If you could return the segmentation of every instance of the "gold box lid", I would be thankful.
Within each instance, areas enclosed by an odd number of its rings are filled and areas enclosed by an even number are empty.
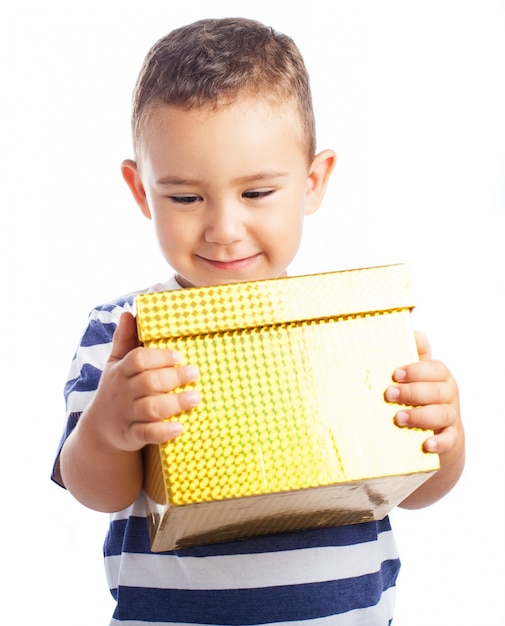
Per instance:
[[[139,340],[146,343],[160,338],[193,335],[285,323],[354,315],[414,307],[414,296],[406,264],[396,264],[387,266],[364,268],[317,274],[170,291],[141,294],[136,297]]]

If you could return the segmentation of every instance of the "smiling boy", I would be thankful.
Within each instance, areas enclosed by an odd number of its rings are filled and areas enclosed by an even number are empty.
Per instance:
[[[309,159],[305,152],[302,131],[292,132],[300,126],[296,102],[270,103],[246,92],[235,97],[233,101],[189,110],[159,105],[150,115],[150,134],[140,145],[137,163],[127,160],[123,165],[123,174],[144,215],[152,219],[164,257],[176,271],[181,286],[200,286],[277,277],[284,275],[300,244],[304,216],[317,210],[335,160],[334,152],[327,150]]]
[[[133,311],[134,293],[94,309],[74,359],[66,390],[68,421],[52,477],[86,506],[112,514],[105,549],[105,561],[110,588],[117,604],[111,624],[251,624],[386,625],[392,620],[399,561],[388,518],[375,522],[266,537],[155,554],[150,550],[143,493],[142,448],[149,443],[161,443],[179,436],[181,425],[163,419],[194,407],[201,399],[194,389],[166,393],[196,380],[199,374],[192,364],[180,364],[180,354],[138,347]],[[315,153],[315,134],[308,76],[299,52],[291,39],[258,23],[242,19],[202,20],[168,34],[151,49],[141,71],[134,96],[133,123],[135,159],[123,162],[122,174],[143,214],[152,220],[162,253],[175,274],[169,281],[153,286],[150,291],[220,284],[284,276],[300,245],[304,218],[319,208],[336,158],[332,150]],[[440,453],[441,470],[402,504],[412,508],[427,505],[443,496],[456,483],[463,468],[464,442],[456,383],[444,364],[432,360],[426,338],[418,335],[419,363],[400,366],[393,375],[395,383],[385,390],[386,399],[408,405],[395,417],[399,426],[414,426],[436,431],[424,444],[426,450]]]

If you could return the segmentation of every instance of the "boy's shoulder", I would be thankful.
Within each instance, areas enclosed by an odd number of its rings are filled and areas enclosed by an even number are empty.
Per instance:
[[[157,283],[147,288],[136,290],[114,298],[107,302],[95,306],[90,313],[90,319],[99,319],[105,315],[108,315],[113,318],[119,318],[122,312],[128,312],[135,313],[135,299],[137,295],[144,293],[149,293],[165,291],[169,291],[181,288],[177,282],[174,275],[168,280],[161,283]]]

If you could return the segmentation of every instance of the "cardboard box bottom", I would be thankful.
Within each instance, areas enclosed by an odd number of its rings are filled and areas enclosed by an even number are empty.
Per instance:
[[[280,493],[261,495],[175,506],[155,503],[146,493],[147,515],[152,551],[157,552],[184,548],[213,543],[227,542],[264,535],[359,523],[382,519],[398,504],[430,477],[435,472],[420,472],[413,474],[383,477]]]

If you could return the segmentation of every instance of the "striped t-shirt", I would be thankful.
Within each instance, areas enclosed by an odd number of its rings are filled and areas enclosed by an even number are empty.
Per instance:
[[[158,553],[151,552],[146,520],[146,510],[142,495],[130,508],[112,515],[104,546],[105,566],[109,587],[117,603],[110,625],[134,626],[148,624],[243,626],[261,624],[327,626],[385,626],[391,623],[394,605],[395,584],[400,564],[388,517],[381,521],[262,537],[246,540]],[[95,393],[101,374],[110,353],[112,337],[121,314],[126,311],[134,313],[135,292],[93,310],[74,357],[66,386],[67,420],[61,446]],[[146,291],[160,291],[180,288],[173,277],[168,283],[156,285]],[[57,457],[52,478],[62,485]]]

